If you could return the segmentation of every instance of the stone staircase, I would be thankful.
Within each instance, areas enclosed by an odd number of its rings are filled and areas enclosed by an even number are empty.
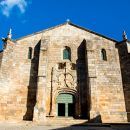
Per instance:
[[[54,126],[57,125],[67,126],[74,125],[81,125],[82,123],[82,125],[87,123],[88,120],[82,119],[66,118],[61,118],[63,117],[59,118],[49,118],[45,121],[44,122],[40,122],[40,124],[47,125],[53,126],[52,125]]]

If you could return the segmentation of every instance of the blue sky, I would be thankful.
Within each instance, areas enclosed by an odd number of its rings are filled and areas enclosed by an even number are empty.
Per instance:
[[[129,39],[130,39],[130,0],[0,0],[0,38],[2,37],[6,37],[7,34],[10,27],[12,28],[13,39],[16,39],[29,34],[60,24],[65,23],[67,18],[68,19],[73,23],[94,31],[117,40],[120,41],[122,40],[122,31],[125,30]],[[0,48],[1,50],[2,43],[1,41],[0,44]]]

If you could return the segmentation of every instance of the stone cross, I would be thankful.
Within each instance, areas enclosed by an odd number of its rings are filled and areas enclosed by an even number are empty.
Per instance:
[[[122,34],[123,40],[127,40],[127,36],[125,31],[123,31],[123,36]]]
[[[8,39],[11,39],[12,37],[12,30],[11,27],[7,36]]]

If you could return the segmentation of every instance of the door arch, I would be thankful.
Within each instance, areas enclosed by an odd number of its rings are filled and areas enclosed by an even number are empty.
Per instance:
[[[67,93],[62,93],[58,95],[56,100],[57,108],[57,116],[60,117],[74,117],[75,115],[75,99],[74,95]]]

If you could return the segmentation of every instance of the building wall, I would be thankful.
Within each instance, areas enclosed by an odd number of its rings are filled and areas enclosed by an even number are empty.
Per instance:
[[[102,37],[68,24],[66,24],[55,28],[44,31],[31,36],[20,39],[15,43],[8,41],[6,50],[4,50],[1,68],[1,80],[0,84],[1,94],[0,104],[1,104],[0,110],[2,113],[0,119],[19,120],[29,120],[33,117],[34,120],[43,120],[49,117],[57,116],[56,105],[56,100],[57,96],[61,93],[69,93],[74,95],[76,99],[76,117],[82,117],[85,115],[86,118],[94,119],[98,121],[98,117],[100,116],[100,121],[105,122],[127,122],[123,90],[121,77],[121,73],[118,52],[117,48],[115,46],[115,42]],[[71,51],[71,60],[63,60],[63,50],[65,46],[70,47]],[[103,61],[101,58],[101,49],[105,49],[107,54],[107,61]],[[33,48],[33,57],[30,61],[27,57],[28,55],[28,50],[29,46]],[[58,69],[59,63],[65,63],[66,67],[62,69]],[[66,84],[64,75],[66,72]]]
[[[129,78],[130,74],[130,53],[129,55],[130,51],[129,48],[130,46],[128,41],[124,41],[120,43],[119,43],[116,45],[118,49],[120,58],[121,69],[122,73],[122,79],[124,92],[125,100],[127,115],[128,121],[130,121],[130,95],[129,97],[130,93],[130,82]]]
[[[1,105],[0,110],[0,119],[3,120],[23,120],[24,115],[26,114],[27,106],[28,88],[29,88],[30,80],[31,74],[32,76],[31,67],[33,66],[32,61],[34,57],[34,50],[33,52],[33,56],[32,60],[28,59],[28,48],[30,47],[35,48],[36,45],[39,41],[38,37],[37,40],[38,41],[32,42],[29,37],[28,39],[23,40],[25,41],[15,43],[9,40],[7,41],[7,45],[5,50],[3,52],[3,57],[1,65],[0,76],[0,97],[1,95],[0,102]]]
[[[115,49],[115,44],[110,41],[103,39],[101,40],[96,40],[96,43],[97,44],[88,44],[88,51],[87,49],[88,55],[88,66],[90,91],[91,95],[90,94],[91,103],[90,114],[91,118],[95,118],[101,116],[103,122],[122,122],[126,121],[126,113],[124,101],[124,97],[122,85],[121,71],[120,68],[118,52],[116,48]],[[103,61],[101,57],[101,50],[103,47],[106,51],[107,57],[107,61]],[[91,41],[90,43],[95,42],[95,41]]]

